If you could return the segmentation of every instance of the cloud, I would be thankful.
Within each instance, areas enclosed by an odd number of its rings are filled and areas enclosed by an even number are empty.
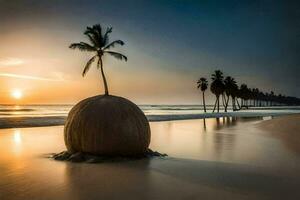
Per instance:
[[[42,77],[32,76],[17,74],[5,73],[0,73],[0,76],[5,77],[15,78],[24,79],[34,80],[47,81],[63,81],[65,80],[61,78],[57,79],[46,78]]]
[[[15,66],[23,64],[25,61],[21,59],[17,58],[8,58],[0,60],[0,66]]]

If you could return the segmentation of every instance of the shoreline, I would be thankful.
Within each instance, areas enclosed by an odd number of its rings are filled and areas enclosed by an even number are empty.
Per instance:
[[[17,128],[25,128],[36,127],[53,126],[64,125],[66,118],[67,117],[50,116],[52,117],[18,117],[4,118],[0,118],[0,129]]]
[[[213,113],[191,114],[184,114],[162,115],[146,115],[147,119],[151,122],[172,121],[182,120],[203,119],[213,118],[232,117],[250,118],[257,117],[273,117],[291,115],[297,114],[290,112],[269,112],[264,113],[260,112],[246,112],[240,111],[242,112]],[[44,117],[10,117],[0,118],[0,129],[15,128],[43,127],[44,126],[55,126],[64,125],[65,121],[67,117],[65,116],[48,116]]]

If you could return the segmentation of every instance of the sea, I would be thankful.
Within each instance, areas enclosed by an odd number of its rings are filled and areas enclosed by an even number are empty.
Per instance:
[[[206,105],[207,112],[205,113],[202,105],[139,105],[140,109],[144,112],[149,121],[167,121],[174,120],[197,119],[207,118],[224,117],[262,117],[283,115],[290,114],[300,113],[300,106],[286,106],[264,107],[253,107],[251,108],[233,112],[229,106],[227,114],[222,108],[219,113],[213,112],[213,105]],[[40,126],[59,125],[63,124],[69,112],[74,105],[56,104],[58,105],[0,105],[0,128],[29,127]]]

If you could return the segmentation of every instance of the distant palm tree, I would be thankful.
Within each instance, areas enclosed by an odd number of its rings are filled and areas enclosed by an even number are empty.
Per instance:
[[[242,101],[241,103],[242,105],[240,106],[245,107],[247,108],[248,106],[247,100],[248,100],[249,93],[249,89],[247,85],[245,84],[241,84],[239,91],[240,89],[240,96]]]
[[[273,91],[270,92],[270,98],[269,96],[270,100],[270,106],[274,106],[273,102],[274,103],[273,101],[275,97],[275,95]]]
[[[230,95],[232,98],[232,107],[234,111],[235,109],[235,105],[234,100],[236,95],[236,91],[238,87],[236,82],[235,79],[230,76],[228,76],[224,79],[225,93],[227,97],[227,99],[225,99],[225,112],[227,112],[227,109],[229,102]]]
[[[220,96],[222,96],[222,101],[225,108],[225,113],[227,110],[230,95],[232,99],[232,103],[233,111],[241,110],[243,107],[248,109],[253,106],[285,106],[283,105],[292,106],[300,106],[300,98],[290,96],[286,96],[281,94],[276,95],[273,91],[268,92],[264,92],[257,88],[250,88],[245,84],[241,84],[239,87],[233,77],[227,76],[224,80],[223,74],[220,70],[216,70],[211,78],[212,80],[210,87],[211,92],[216,95],[216,100],[214,105],[213,112],[214,112],[217,106],[219,113]],[[205,104],[204,93],[208,86],[206,78],[200,78],[197,83],[199,88],[203,91],[203,100],[205,112],[206,112],[206,108]]]
[[[124,42],[121,40],[116,40],[112,42],[109,42],[109,35],[112,31],[112,27],[108,27],[103,35],[101,24],[96,24],[91,27],[87,27],[84,33],[88,38],[89,39],[89,43],[82,42],[78,43],[72,43],[69,47],[69,48],[74,49],[79,49],[80,51],[84,51],[91,52],[95,54],[86,64],[82,73],[82,76],[86,76],[85,75],[90,68],[92,63],[97,60],[97,69],[101,68],[101,73],[103,80],[105,91],[105,95],[109,95],[108,86],[104,72],[103,67],[103,61],[102,59],[104,55],[108,54],[120,60],[124,60],[127,61],[127,57],[124,55],[120,53],[112,51],[109,50],[117,45],[124,45]]]
[[[206,112],[205,96],[205,94],[204,94],[208,87],[208,82],[206,78],[203,77],[201,78],[197,81],[197,88],[201,90],[202,91],[203,103],[204,108],[204,112]]]
[[[232,86],[231,97],[232,97],[232,101],[233,111],[236,111],[240,109],[240,106],[238,101],[237,98],[239,94],[239,91],[238,86],[236,82],[234,82]],[[236,103],[237,101],[237,105],[236,107]]]
[[[259,94],[260,92],[258,88],[254,88],[252,92],[253,92],[254,99],[253,97],[254,105],[255,107],[259,106]]]
[[[212,81],[211,86],[210,88],[212,93],[215,94],[216,98],[215,106],[214,107],[213,112],[215,111],[216,105],[217,107],[217,111],[219,112],[220,99],[220,95],[223,94],[224,90],[223,74],[220,70],[216,70],[211,76]]]

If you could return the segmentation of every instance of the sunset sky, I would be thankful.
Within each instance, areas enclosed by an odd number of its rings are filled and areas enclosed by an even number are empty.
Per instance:
[[[120,1],[114,0],[76,0],[72,1],[56,0],[0,0],[0,104],[5,103],[35,104],[40,103],[74,103],[84,98],[103,92],[102,79],[95,66],[83,79],[81,73],[86,62],[92,54],[71,50],[68,47],[71,42],[87,41],[83,34],[85,27],[97,23],[114,28],[110,39],[122,39],[127,44],[118,50],[128,56],[128,62],[122,62],[109,57],[104,58],[104,65],[111,93],[129,98],[138,104],[180,104],[201,103],[201,96],[196,87],[196,81],[201,76],[209,78],[214,69],[222,69],[225,74],[235,77],[239,84],[246,83],[251,87],[258,87],[265,91],[273,90],[277,93],[300,97],[300,58],[300,5],[294,1],[237,1],[213,1],[155,0],[149,1],[135,0]],[[22,92],[22,97],[17,98],[18,92]],[[212,96],[208,94],[209,101],[212,102]]]

